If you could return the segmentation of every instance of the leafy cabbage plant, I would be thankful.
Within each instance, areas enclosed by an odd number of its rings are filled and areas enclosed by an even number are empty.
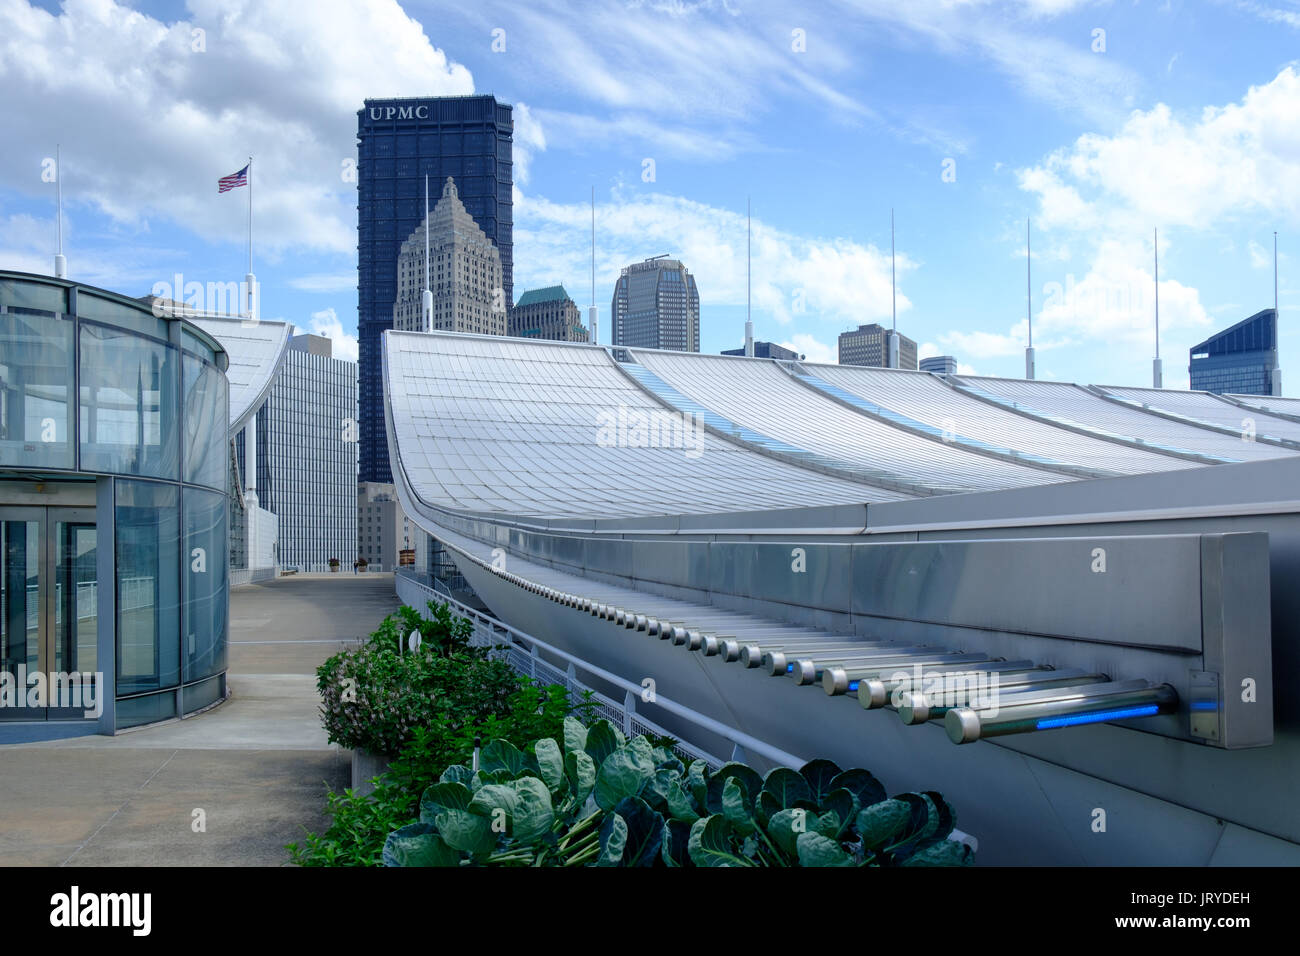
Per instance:
[[[450,766],[420,799],[420,820],[389,834],[382,856],[387,866],[942,866],[971,864],[974,853],[966,845],[947,839],[954,826],[955,812],[938,792],[905,793],[889,798],[876,778],[863,769],[842,770],[829,760],[814,760],[798,770],[775,768],[764,777],[743,763],[731,762],[712,773],[701,759],[686,766],[670,751],[641,736],[629,740],[607,720],[587,726],[570,716],[564,722],[563,743],[544,737],[523,750],[497,739],[481,749],[478,771],[462,765]]]

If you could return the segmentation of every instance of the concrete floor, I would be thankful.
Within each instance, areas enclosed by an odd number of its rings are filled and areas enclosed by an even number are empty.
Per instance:
[[[323,812],[326,790],[343,790],[350,782],[350,752],[327,743],[320,724],[314,668],[347,643],[369,634],[398,604],[391,576],[338,574],[285,577],[232,590],[228,700],[205,713],[108,737],[96,736],[0,747],[0,865],[283,865],[289,860],[284,845],[328,824]]]

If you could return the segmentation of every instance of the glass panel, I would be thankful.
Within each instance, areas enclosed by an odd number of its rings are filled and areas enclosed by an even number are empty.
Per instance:
[[[186,560],[184,616],[184,680],[194,681],[226,670],[227,654],[228,578],[226,523],[226,499],[224,495],[185,488],[183,492]]]
[[[116,701],[116,727],[120,729],[155,722],[176,716],[175,691],[168,691],[164,693]]]
[[[81,470],[177,479],[179,459],[175,421],[178,408],[176,351],[170,346],[149,341],[130,333],[82,324],[81,329],[80,435],[81,447]]]
[[[56,521],[53,525],[57,550],[55,571],[56,579],[55,663],[53,669],[62,672],[95,672],[97,659],[97,572],[96,527],[93,523]]]
[[[220,677],[213,677],[201,683],[183,689],[183,701],[184,711],[188,714],[214,703],[221,698],[222,682]]]
[[[9,719],[28,720],[45,718],[44,710],[34,711],[26,706],[25,674],[39,671],[40,629],[41,618],[39,588],[41,559],[39,522],[32,520],[0,520],[0,668],[13,682],[8,693],[0,695],[0,720]]]
[[[73,370],[73,322],[62,317],[7,313],[0,316],[0,464],[29,468],[75,468],[74,453],[71,439],[73,423],[68,394]]]
[[[185,390],[185,481],[224,489],[228,457],[228,438],[229,410],[226,375],[188,355],[183,358]]]
[[[108,323],[126,329],[132,330],[164,340],[169,338],[167,320],[156,315],[150,307],[130,305],[99,297],[82,287],[77,296],[77,313],[79,317]]]
[[[0,304],[8,308],[28,308],[60,313],[67,313],[67,303],[66,288],[29,280],[1,279],[0,284]]]
[[[117,582],[117,693],[123,694],[176,685],[180,678],[179,601],[180,521],[178,488],[144,482],[118,481],[115,507]]]

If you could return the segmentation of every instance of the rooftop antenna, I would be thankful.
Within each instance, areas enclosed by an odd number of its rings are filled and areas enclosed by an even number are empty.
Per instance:
[[[1155,356],[1153,362],[1153,387],[1157,389],[1163,388],[1163,372],[1159,349],[1160,342],[1159,329],[1158,296],[1159,287],[1158,268],[1158,228],[1154,228],[1153,232],[1155,283]]]
[[[1035,380],[1035,352],[1032,342],[1032,316],[1031,253],[1030,220],[1027,216],[1026,224],[1027,266],[1026,280],[1027,302],[1028,340],[1025,355],[1026,380]]]
[[[751,316],[751,276],[752,264],[751,241],[751,231],[752,221],[749,196],[747,199],[747,306],[745,330],[745,356],[754,357],[753,326]]]
[[[1274,364],[1270,386],[1271,395],[1280,398],[1282,394],[1281,383],[1281,371],[1277,359],[1277,335],[1274,339]],[[1278,257],[1277,232],[1274,230],[1274,287],[1275,299],[1274,303],[1275,323],[1275,330],[1278,325]]]
[[[431,281],[429,205],[429,184],[428,175],[425,174],[425,240],[425,280],[422,298],[423,316],[422,331],[429,332],[433,330],[432,312],[433,306],[433,295],[431,289]]]
[[[55,257],[54,272],[55,278],[66,279],[66,259],[63,254],[62,231],[61,175],[60,146],[56,143],[55,179],[56,188],[57,253]]]
[[[888,342],[886,360],[886,367],[893,368],[899,368],[899,345],[896,327],[896,279],[895,262],[894,211],[891,206],[891,299],[892,329],[890,334],[887,338]]]
[[[592,344],[598,344],[598,316],[595,301],[595,221],[594,184],[591,188],[591,293],[589,311],[589,322],[591,333],[591,340]]]

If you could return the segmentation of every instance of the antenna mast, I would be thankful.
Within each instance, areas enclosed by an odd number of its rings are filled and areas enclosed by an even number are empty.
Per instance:
[[[1031,281],[1032,261],[1030,226],[1030,220],[1027,216],[1026,223],[1026,240],[1027,250],[1026,273],[1028,341],[1025,356],[1026,379],[1032,381],[1035,377],[1035,352],[1032,342],[1032,285]]]

